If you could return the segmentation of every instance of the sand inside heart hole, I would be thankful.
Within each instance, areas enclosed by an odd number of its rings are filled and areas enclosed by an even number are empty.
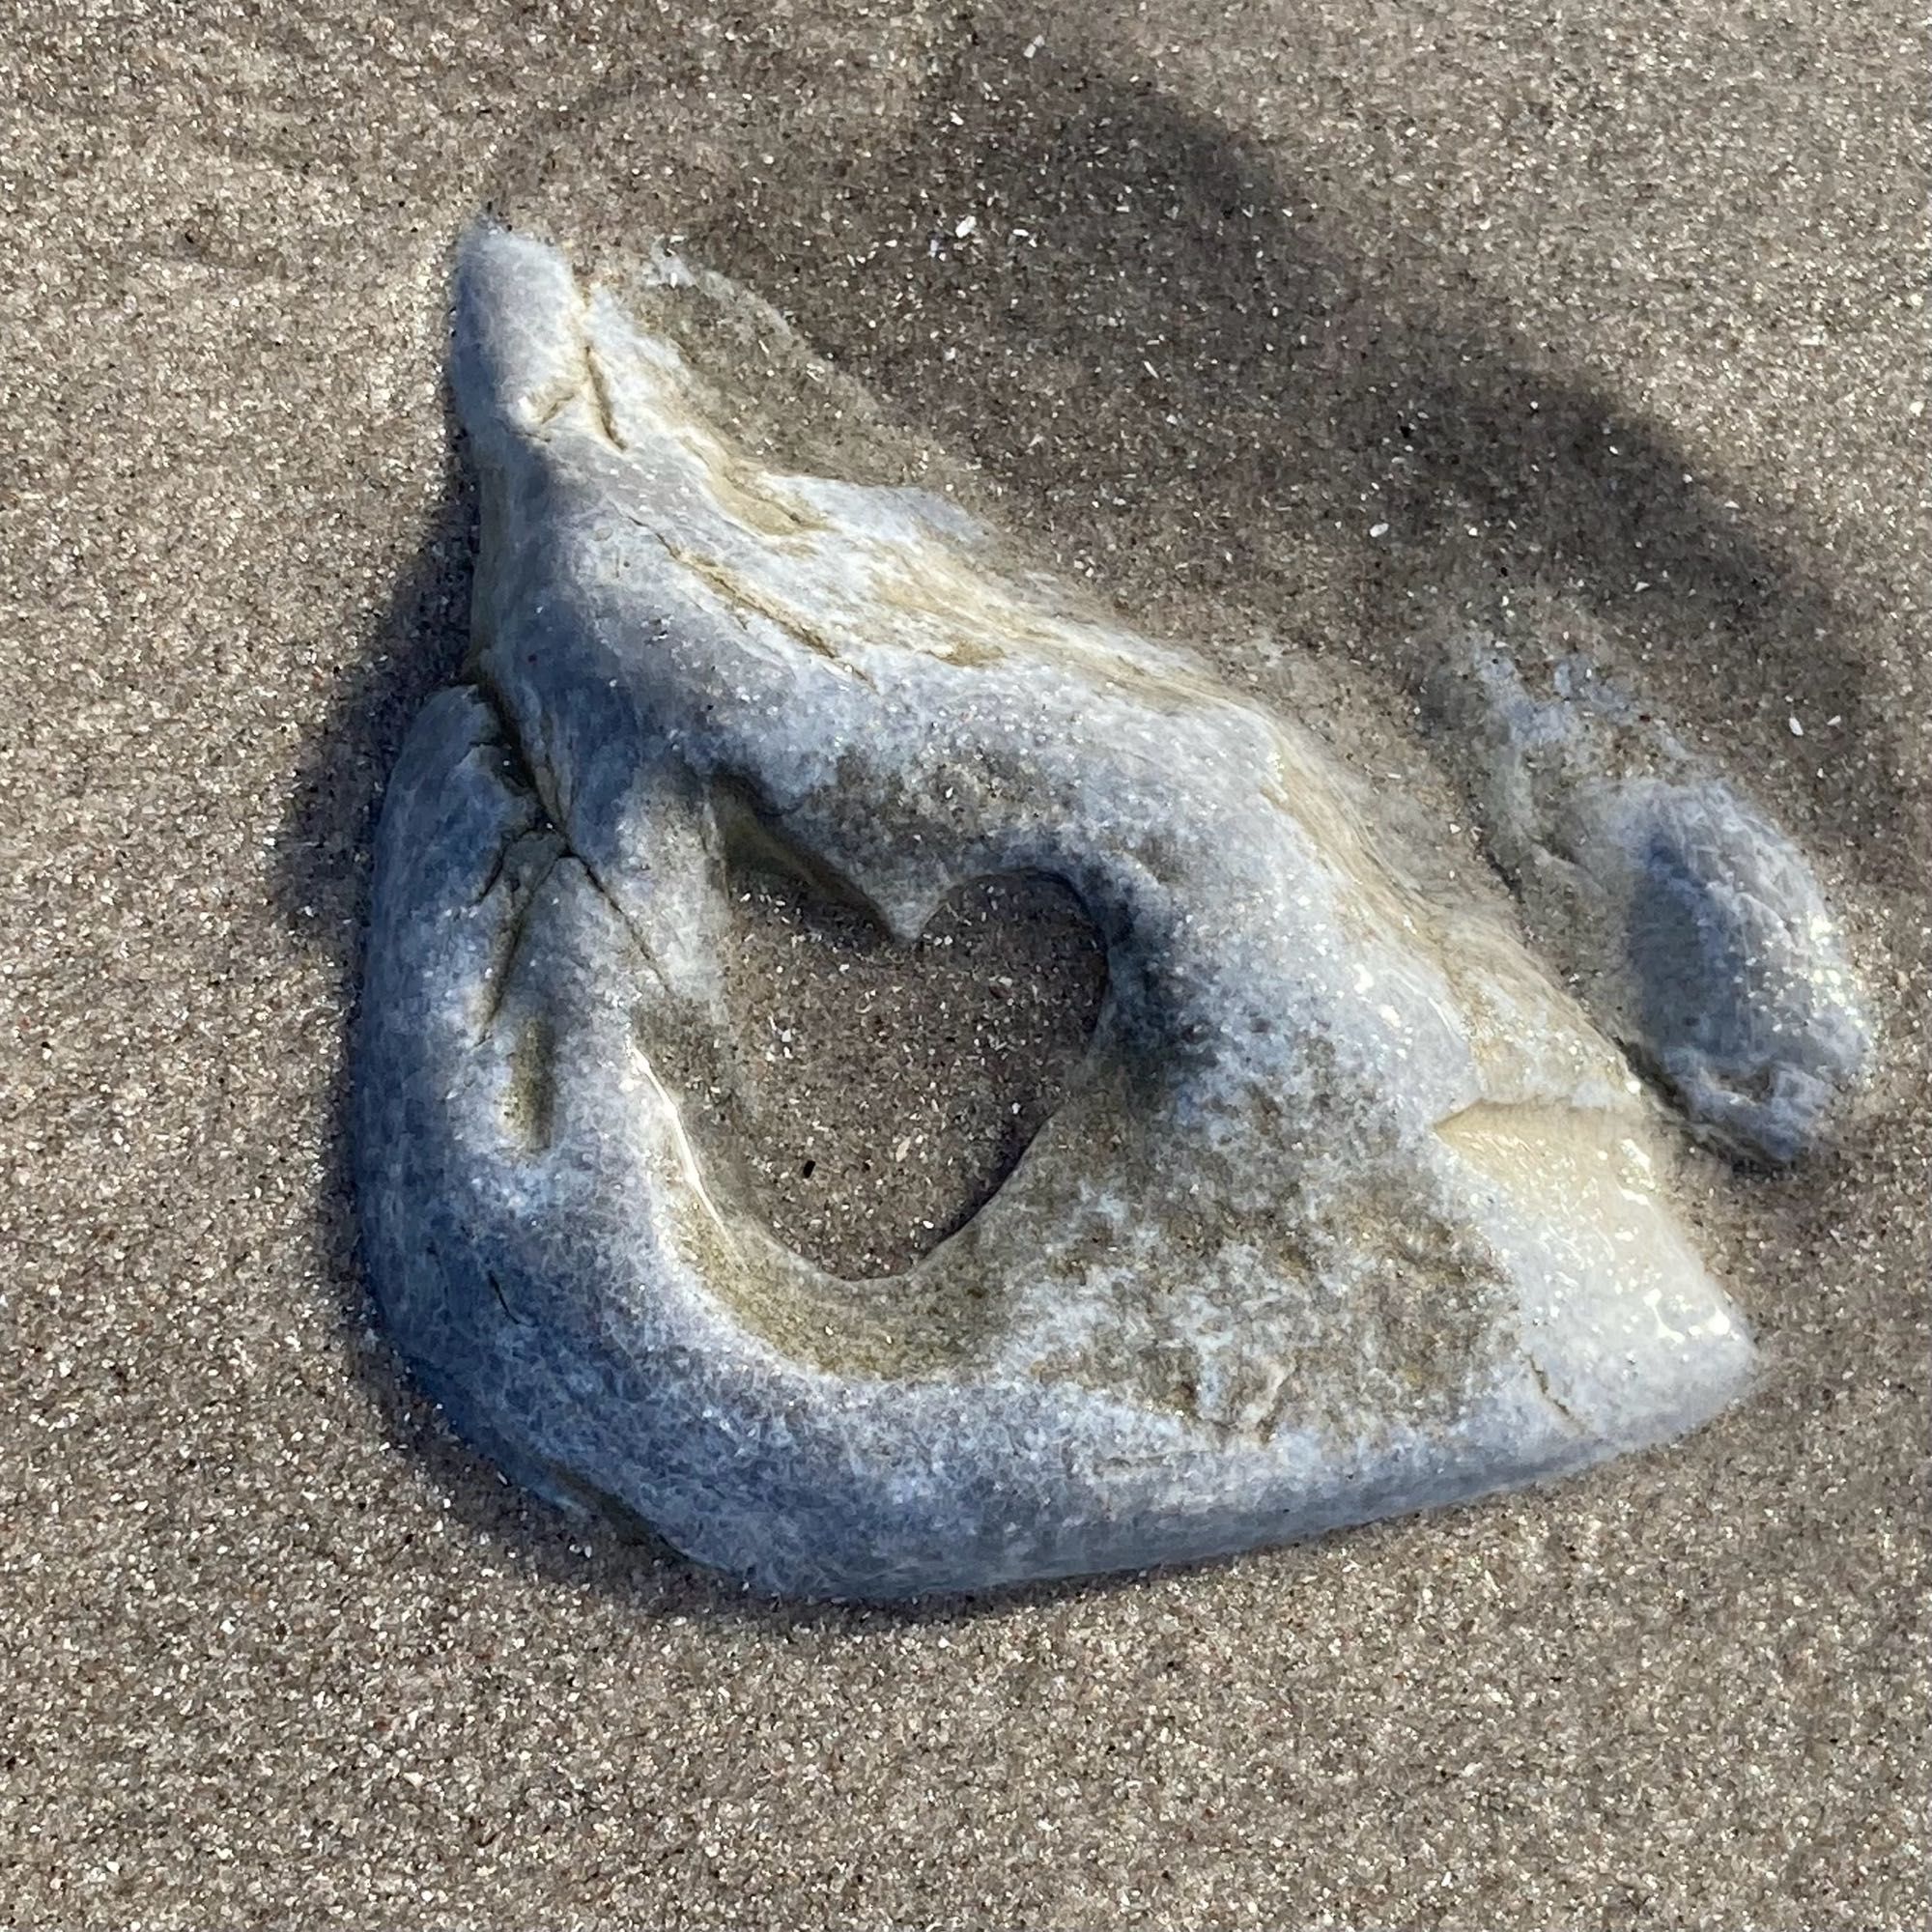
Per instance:
[[[746,1071],[727,1127],[758,1206],[781,1240],[826,1270],[853,1280],[900,1272],[963,1224],[995,1191],[1065,1094],[1097,1021],[1107,980],[1103,944],[1073,893],[1054,879],[1017,874],[977,881],[955,890],[913,947],[898,945],[863,910],[829,899],[798,878],[750,862],[729,870],[733,929],[721,963]]]

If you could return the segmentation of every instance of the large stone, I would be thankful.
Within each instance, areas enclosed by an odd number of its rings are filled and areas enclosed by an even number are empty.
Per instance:
[[[1616,1052],[1488,907],[1411,873],[1347,772],[1312,737],[1007,558],[990,535],[935,496],[773,471],[724,433],[731,411],[672,342],[698,326],[778,330],[726,286],[665,261],[621,301],[537,242],[487,226],[469,238],[458,273],[454,382],[484,490],[474,647],[464,683],[425,708],[384,808],[357,1065],[355,1156],[370,1276],[396,1340],[457,1427],[517,1478],[566,1506],[634,1512],[690,1555],[780,1592],[883,1597],[1201,1557],[1559,1474],[1700,1423],[1746,1384],[1751,1344],[1665,1205],[1651,1106]],[[784,1248],[753,1210],[735,1159],[686,1098],[738,1077],[718,966],[724,867],[747,846],[783,859],[909,939],[956,884],[991,873],[1046,873],[1073,889],[1106,942],[1110,989],[1082,1072],[1002,1187],[957,1235],[892,1280],[840,1281]]]

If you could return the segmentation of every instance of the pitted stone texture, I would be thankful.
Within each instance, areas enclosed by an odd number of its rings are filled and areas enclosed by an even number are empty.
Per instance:
[[[1798,1157],[1823,1131],[1829,1109],[1862,1075],[1871,1043],[1864,1001],[1810,867],[1789,839],[1578,654],[1552,665],[1548,697],[1533,696],[1508,656],[1487,639],[1466,637],[1452,646],[1431,692],[1452,758],[1473,779],[1493,857],[1521,893],[1533,921],[1562,950],[1595,1017],[1659,1075],[1692,1120],[1734,1152],[1780,1164]]]
[[[671,344],[538,243],[484,227],[462,253],[454,381],[485,492],[469,681],[426,707],[384,806],[357,1072],[356,1156],[368,1266],[393,1334],[457,1426],[519,1478],[565,1505],[632,1511],[689,1554],[781,1593],[886,1597],[1196,1558],[1554,1475],[1696,1425],[1741,1389],[1752,1358],[1742,1321],[1671,1218],[1637,1083],[1492,908],[1445,900],[1378,850],[1370,804],[1318,743],[1004,557],[987,534],[937,497],[768,471],[719,430],[728,411]],[[1043,872],[1074,891],[1107,945],[1109,988],[1091,1050],[1067,1094],[995,1196],[954,1236],[897,1277],[843,1282],[781,1246],[752,1209],[731,1148],[706,1143],[693,1095],[739,1077],[717,967],[724,867],[748,848],[781,857],[908,939],[961,880]],[[665,263],[633,298],[742,329],[782,328],[724,285]]]

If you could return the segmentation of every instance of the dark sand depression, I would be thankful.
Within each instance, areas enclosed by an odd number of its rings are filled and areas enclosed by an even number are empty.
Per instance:
[[[1905,1926],[1924,1903],[1927,1287],[1924,248],[1915,38],[1888,8],[1274,6],[517,9],[491,0],[458,11],[25,10],[10,34],[0,192],[11,246],[0,297],[0,765],[10,780],[0,924],[0,1922],[24,1926]],[[1763,1391],[1692,1441],[1555,1489],[1204,1570],[898,1614],[773,1609],[644,1547],[525,1505],[410,1396],[365,1313],[341,1170],[342,1061],[380,787],[412,709],[460,658],[473,516],[440,388],[449,245],[481,204],[573,237],[587,262],[660,234],[767,297],[908,431],[906,461],[1242,684],[1310,718],[1387,791],[1470,834],[1464,805],[1424,767],[1409,695],[1445,622],[1590,645],[1805,844],[1846,923],[1884,1027],[1877,1077],[1826,1151],[1776,1178],[1689,1159],[1682,1203],[1768,1347]],[[969,1211],[1051,1101],[1091,1017],[1096,960],[1066,907],[981,893],[908,956],[793,891],[751,881],[741,912],[744,1009],[776,1046],[745,1143],[787,1237],[856,1272],[882,1272]]]

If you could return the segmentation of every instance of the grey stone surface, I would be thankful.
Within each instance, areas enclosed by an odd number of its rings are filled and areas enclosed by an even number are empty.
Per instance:
[[[1492,855],[1519,889],[1539,930],[1560,950],[1595,1017],[1662,1078],[1690,1116],[1729,1151],[1771,1162],[1792,1161],[1819,1137],[1833,1105],[1864,1072],[1871,1042],[1863,997],[1810,867],[1789,838],[1578,653],[1549,666],[1548,696],[1537,697],[1505,652],[1472,636],[1451,648],[1432,692],[1450,759],[1473,777]]]
[[[1558,1474],[1696,1425],[1747,1381],[1750,1341],[1668,1209],[1650,1105],[1619,1056],[1486,903],[1451,894],[1381,832],[1363,790],[1313,738],[1007,558],[990,535],[939,497],[774,470],[730,439],[728,407],[673,344],[692,326],[782,330],[733,290],[667,259],[624,293],[584,285],[543,244],[485,226],[461,256],[454,384],[482,481],[484,526],[468,681],[433,700],[412,733],[384,806],[357,1064],[355,1158],[368,1268],[392,1332],[458,1427],[521,1480],[568,1507],[619,1506],[694,1556],[779,1592],[888,1597],[1204,1556]],[[1087,1061],[1006,1183],[959,1233],[894,1278],[839,1281],[781,1245],[751,1208],[741,1167],[704,1102],[738,1077],[718,969],[723,867],[753,849],[858,902],[904,941],[963,880],[1045,873],[1074,890],[1107,945],[1109,989]]]

